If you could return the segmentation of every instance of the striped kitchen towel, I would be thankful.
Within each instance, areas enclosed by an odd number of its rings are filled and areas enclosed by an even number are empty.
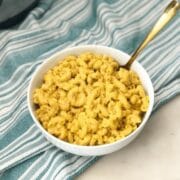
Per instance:
[[[107,0],[71,0],[40,0],[38,6],[32,10],[23,22],[11,30],[5,30],[0,32],[0,179],[5,180],[14,180],[19,179],[23,180],[36,179],[41,179],[48,180],[55,179],[59,180],[64,179],[73,179],[96,161],[97,157],[82,157],[73,155],[56,148],[45,139],[33,122],[27,107],[27,86],[34,70],[42,63],[44,59],[50,56],[54,53],[70,46],[75,46],[81,44],[96,44],[105,45],[119,49],[131,54],[143,39],[149,30],[160,15],[170,0]],[[180,93],[180,21],[179,13],[171,22],[149,45],[137,59],[145,68],[149,73],[155,89],[155,102],[154,111],[163,104]]]

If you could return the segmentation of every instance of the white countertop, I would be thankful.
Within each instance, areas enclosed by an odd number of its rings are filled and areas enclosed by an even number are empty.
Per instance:
[[[167,104],[163,106],[155,113],[153,115],[148,122],[143,131],[137,138],[137,139],[127,146],[119,151],[103,157],[93,165],[77,178],[79,180],[119,180],[180,180],[180,95]]]

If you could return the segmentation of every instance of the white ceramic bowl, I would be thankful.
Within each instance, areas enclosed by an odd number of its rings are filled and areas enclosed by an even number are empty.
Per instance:
[[[69,55],[75,54],[76,55],[80,54],[80,53],[89,51],[90,52],[99,53],[108,55],[112,57],[122,64],[126,63],[130,56],[123,52],[119,50],[104,46],[94,45],[86,45],[82,46],[79,46],[66,49],[59,52],[47,59],[45,61],[36,71],[33,76],[30,82],[28,90],[28,107],[31,115],[35,123],[41,131],[42,133],[51,143],[65,151],[78,155],[87,156],[95,156],[108,154],[118,150],[130,143],[143,129],[151,113],[153,107],[154,101],[154,92],[153,88],[152,83],[146,71],[138,62],[134,62],[131,68],[133,70],[138,74],[143,85],[150,99],[150,102],[148,110],[145,115],[142,122],[136,130],[126,137],[113,143],[109,144],[93,146],[84,146],[72,144],[61,140],[50,134],[45,130],[39,122],[35,115],[35,107],[32,100],[32,96],[33,90],[41,85],[43,77],[47,70],[56,65],[58,61]]]

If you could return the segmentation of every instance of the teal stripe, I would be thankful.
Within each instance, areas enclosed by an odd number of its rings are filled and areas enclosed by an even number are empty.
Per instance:
[[[59,151],[51,158],[51,162],[50,160],[49,165],[46,166],[46,169],[45,167],[41,173],[40,173],[38,177],[39,179],[43,178],[45,174],[47,174],[49,169],[52,168],[53,162],[54,164],[54,159],[57,161],[53,167],[53,169],[54,171],[56,167],[57,168],[60,164],[61,163],[63,162],[65,158],[63,157],[66,157],[66,159],[69,159],[73,156],[71,155],[66,155],[66,152],[59,152]],[[45,179],[49,179],[52,177],[48,177]],[[44,164],[44,162],[41,163]]]
[[[83,173],[84,171],[85,173],[85,170],[91,166],[101,158],[99,157],[92,157],[87,161],[88,162],[82,165],[82,166],[75,170],[70,174],[66,175],[68,176],[64,178],[68,180],[73,180],[75,176],[77,176]]]
[[[16,166],[9,169],[3,173],[1,174],[0,179],[3,180],[16,180],[21,176],[23,172],[29,168],[37,159],[41,157],[44,153],[41,153],[35,156],[30,159],[26,160],[28,161],[23,162],[20,164],[21,168],[18,167],[20,166]]]
[[[29,64],[25,66],[24,67],[24,63],[21,67],[23,68],[17,70],[13,75],[13,77],[9,83],[4,86],[1,86],[0,89],[0,97],[6,96],[7,95],[11,95],[12,89],[14,94],[14,89],[19,88],[22,86],[22,81],[24,81],[24,79],[31,77],[31,75],[35,70],[42,62],[40,60],[39,62],[31,64],[31,65]],[[22,79],[21,80],[21,81],[18,80]],[[25,69],[27,70],[24,70]]]
[[[26,137],[30,139],[28,139],[24,142],[23,143],[19,142],[17,148],[16,145],[14,149],[14,146],[12,150],[11,148],[8,152],[9,154],[13,154],[17,153],[20,149],[25,149],[27,145],[33,143],[31,144],[35,145],[34,140],[37,144],[38,143],[42,144],[44,140],[44,142],[48,142],[46,141],[42,138],[41,133],[37,133],[38,132],[37,131],[33,131],[36,132],[36,135],[35,133],[33,134],[29,134],[30,137]],[[6,159],[10,157],[7,157],[7,151],[6,153],[5,151],[4,156],[0,157],[0,161]],[[39,141],[36,140],[40,139],[39,140]]]
[[[77,156],[75,160],[75,161],[72,162],[70,161],[71,162],[67,164],[61,168],[58,172],[59,173],[64,169],[67,167],[71,166],[72,165],[78,161],[78,160],[82,158],[79,156]],[[57,177],[56,175],[55,178]]]
[[[18,109],[22,107],[23,103],[25,104],[24,101],[25,103],[27,99],[26,96],[20,96],[20,98],[18,102],[13,104],[15,105],[10,109],[11,111],[4,113],[1,117],[0,123],[2,123],[9,119],[10,117],[10,119],[13,118],[13,115],[18,112],[15,112],[19,110]]]
[[[165,96],[167,97],[163,99],[163,101],[158,102],[160,103],[155,104],[155,106],[153,110],[153,113],[155,113],[160,107],[164,105],[171,100],[180,94],[180,89],[179,91],[175,91],[174,93],[174,91],[172,92],[167,96]]]
[[[31,125],[32,127],[33,122],[31,117],[30,116],[30,115],[27,110],[26,113],[23,114],[19,117],[17,125],[14,127],[12,127],[11,131],[8,132],[8,134],[2,134],[4,135],[0,137],[0,149],[2,149],[12,142],[19,136],[21,135],[28,130]]]

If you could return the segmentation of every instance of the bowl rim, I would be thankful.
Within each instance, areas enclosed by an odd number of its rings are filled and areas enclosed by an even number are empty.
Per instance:
[[[36,117],[33,111],[30,101],[30,97],[32,85],[34,80],[37,76],[39,72],[45,64],[59,56],[61,54],[66,52],[71,51],[78,49],[89,48],[101,48],[110,49],[119,53],[120,53],[128,58],[130,58],[130,55],[118,49],[102,45],[97,45],[91,44],[93,45],[88,44],[90,45],[80,45],[66,48],[54,53],[54,54],[47,58],[37,67],[35,71],[34,71],[29,83],[27,93],[27,97],[28,109],[30,113],[33,120],[38,127],[41,131],[44,137],[44,133],[46,136],[46,140],[47,138],[49,142],[48,136],[53,139],[53,142],[49,141],[53,144],[56,145],[54,142],[55,141],[69,147],[79,149],[86,150],[93,149],[95,150],[116,145],[117,144],[127,141],[127,140],[132,138],[140,129],[144,127],[150,116],[153,108],[154,102],[154,90],[152,82],[149,75],[144,67],[137,61],[134,62],[134,64],[142,69],[146,73],[149,83],[150,87],[149,91],[153,94],[152,95],[149,102],[150,102],[148,109],[149,110],[145,113],[142,121],[136,129],[128,135],[124,137],[121,139],[117,140],[114,142],[106,144],[96,145],[91,146],[74,144],[64,141],[49,133],[40,123]],[[146,119],[145,117],[146,115]]]

